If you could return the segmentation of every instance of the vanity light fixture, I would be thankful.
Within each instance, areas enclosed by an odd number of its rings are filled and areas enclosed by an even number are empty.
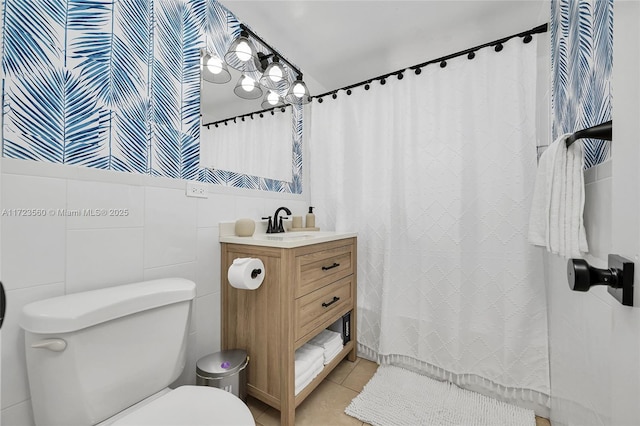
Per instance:
[[[250,71],[257,71],[260,64],[260,60],[256,49],[252,42],[249,39],[249,33],[244,29],[240,32],[240,36],[233,41],[224,57],[225,62],[231,67],[237,70],[245,72]]]
[[[258,82],[251,77],[245,74],[243,74],[238,81],[234,89],[234,93],[238,96],[244,99],[255,99],[259,98],[263,95],[263,91]]]
[[[288,80],[286,71],[280,62],[278,57],[274,56],[272,61],[264,71],[262,76],[260,79],[260,84],[269,89],[277,90],[283,92],[289,88],[290,84]]]
[[[297,105],[307,104],[311,102],[311,97],[308,89],[306,85],[302,79],[302,74],[298,74],[298,78],[292,83],[290,88],[285,98],[286,102]]]
[[[201,64],[202,78],[206,81],[214,83],[226,83],[232,79],[227,66],[243,72],[234,89],[234,93],[238,96],[245,99],[257,99],[267,92],[261,106],[265,109],[284,106],[288,103],[299,105],[309,103],[311,98],[308,88],[302,80],[302,74],[299,69],[290,63],[285,58],[247,27],[240,23],[240,34],[231,44],[224,57],[224,61],[204,50],[201,51]],[[297,79],[291,84],[291,75],[298,75]]]
[[[285,106],[284,100],[277,92],[272,90],[268,90],[263,101],[262,100],[261,107],[264,109],[268,109],[276,107]]]
[[[226,65],[220,58],[215,55],[210,54],[203,50],[201,54],[201,70],[203,79],[209,82],[220,84],[226,83],[231,80],[231,75]]]

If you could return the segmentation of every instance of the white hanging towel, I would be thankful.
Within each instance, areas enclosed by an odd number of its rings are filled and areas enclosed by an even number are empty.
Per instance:
[[[583,218],[585,195],[583,171],[584,165],[583,148],[581,143],[575,142],[567,148],[565,140],[570,134],[564,134],[554,141],[543,153],[539,161],[530,216],[528,239],[531,244],[545,247],[549,252],[565,257],[581,257],[583,253],[588,252],[588,248]]]

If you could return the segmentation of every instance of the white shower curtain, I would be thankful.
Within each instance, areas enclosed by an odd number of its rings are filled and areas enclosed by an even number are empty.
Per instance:
[[[541,253],[526,243],[527,225],[536,167],[535,109],[536,97],[536,46],[516,39],[505,44],[502,52],[482,48],[473,60],[462,57],[450,61],[445,69],[431,64],[419,76],[408,70],[401,81],[391,75],[384,86],[374,80],[369,91],[357,87],[350,97],[344,92],[311,106],[310,157],[311,203],[317,207],[318,222],[328,229],[358,231],[358,353],[376,361],[404,366],[519,405],[528,406],[544,415],[548,404],[549,382],[545,288]]]
[[[247,118],[243,120],[237,119],[235,123],[232,119],[227,125],[202,127],[200,135],[200,167],[213,168],[288,182],[292,181],[292,170],[291,157],[293,140],[292,135],[292,111],[288,107],[284,113],[279,111],[272,114],[267,113],[262,117]]]

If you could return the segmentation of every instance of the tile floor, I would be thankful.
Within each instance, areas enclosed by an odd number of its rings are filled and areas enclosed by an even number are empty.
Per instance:
[[[296,426],[338,426],[342,425],[367,426],[367,424],[345,414],[344,410],[355,396],[361,391],[377,369],[378,365],[365,359],[359,358],[354,362],[343,360],[296,410]],[[256,421],[256,426],[280,426],[280,412],[252,397],[248,397],[247,403]],[[537,417],[535,426],[550,426],[549,420]]]

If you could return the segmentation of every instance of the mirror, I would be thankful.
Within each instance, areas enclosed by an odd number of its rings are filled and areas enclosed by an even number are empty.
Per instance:
[[[262,110],[261,105],[263,98],[249,100],[238,97],[233,91],[235,85],[241,76],[241,72],[231,68],[228,68],[232,78],[229,82],[222,84],[218,84],[207,81],[201,78],[201,123],[204,125],[215,122]]]
[[[261,105],[267,90],[265,89],[262,97],[250,100],[241,98],[234,93],[234,88],[242,76],[242,72],[228,66],[228,70],[232,78],[226,83],[219,84],[208,81],[201,77],[201,121],[202,125],[236,117],[242,115],[265,110]],[[207,3],[208,7],[205,28],[205,40],[204,53],[208,53],[223,59],[232,43],[241,33],[243,24],[230,12],[218,2]],[[263,69],[267,65],[273,52],[262,46],[258,40],[250,38],[259,54],[267,55],[262,65]],[[262,75],[260,71],[246,73],[253,78],[258,79]],[[288,77],[292,80],[291,70],[287,67]]]
[[[288,105],[283,113],[278,110],[277,114],[287,114],[292,124],[289,142],[292,149],[289,165],[292,177],[290,181],[281,181],[250,175],[246,175],[237,170],[224,170],[208,169],[206,180],[211,182],[262,190],[302,194],[302,108]],[[213,83],[201,78],[200,90],[201,140],[207,139],[212,140],[205,132],[213,131],[213,125],[209,129],[205,125],[264,110],[261,106],[264,96],[257,99],[249,100],[238,97],[234,92],[234,88],[243,73],[228,66],[231,77],[229,82],[221,84]],[[208,3],[207,17],[205,27],[205,46],[207,51],[222,58],[233,41],[241,32],[240,23],[236,17],[218,2]],[[256,47],[260,50],[260,46],[256,43]]]

